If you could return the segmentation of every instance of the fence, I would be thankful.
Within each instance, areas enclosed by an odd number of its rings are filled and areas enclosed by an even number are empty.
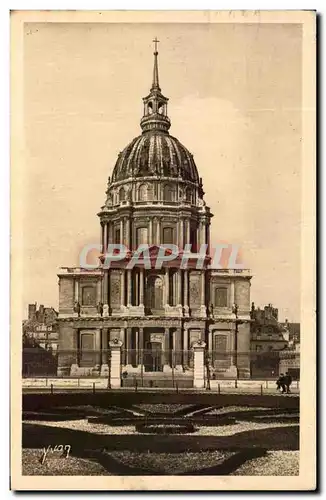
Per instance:
[[[228,376],[228,370],[232,365],[237,366],[239,375],[245,372],[253,379],[275,379],[280,373],[288,371],[296,381],[300,378],[300,356],[298,352],[275,351],[258,353],[254,352],[219,352],[206,350],[204,356],[204,363],[205,377],[212,380],[223,378],[234,378],[232,371]],[[121,348],[121,375],[125,384],[138,382],[144,385],[144,381],[151,373],[153,381],[161,379],[173,381],[193,376],[194,360],[193,350],[165,350],[156,345],[155,348],[138,350]],[[70,365],[78,366],[80,376],[101,376],[101,366],[105,364],[110,366],[111,355],[110,350],[62,350],[58,352],[50,352],[39,347],[29,348],[23,348],[22,357],[22,372],[24,377],[36,377],[41,376],[56,377],[58,366],[64,365],[68,367],[68,374]]]

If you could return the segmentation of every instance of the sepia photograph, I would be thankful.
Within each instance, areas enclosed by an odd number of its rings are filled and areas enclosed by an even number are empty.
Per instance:
[[[316,13],[312,11],[228,11],[104,12],[15,11],[11,13],[11,95],[12,177],[11,316],[12,472],[14,489],[195,490],[313,490],[315,486],[315,218],[315,61]]]

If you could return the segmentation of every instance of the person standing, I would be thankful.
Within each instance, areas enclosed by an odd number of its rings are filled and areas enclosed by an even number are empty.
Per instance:
[[[276,383],[277,387],[277,389],[281,391],[281,393],[285,393],[286,392],[285,377],[283,373],[281,373]]]
[[[290,372],[286,372],[284,379],[285,386],[286,390],[286,393],[290,393],[290,387],[292,383],[292,376],[288,373]]]

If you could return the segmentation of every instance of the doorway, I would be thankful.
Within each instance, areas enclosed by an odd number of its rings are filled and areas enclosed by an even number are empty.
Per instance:
[[[145,371],[156,372],[163,372],[162,355],[162,346],[161,342],[147,342],[146,354],[145,367]]]

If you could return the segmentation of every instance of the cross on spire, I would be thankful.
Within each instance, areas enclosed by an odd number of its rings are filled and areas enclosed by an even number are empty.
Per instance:
[[[160,42],[157,38],[156,36],[155,39],[153,41],[155,45],[155,50],[154,54],[158,55],[156,54],[158,53],[157,51],[157,47],[158,49],[157,44]]]
[[[154,59],[153,78],[152,86],[151,90],[160,90],[159,83],[158,66],[158,62],[157,60],[158,56],[157,45],[159,42],[159,41],[156,36],[153,41],[155,45],[154,48],[155,48],[154,55]]]

